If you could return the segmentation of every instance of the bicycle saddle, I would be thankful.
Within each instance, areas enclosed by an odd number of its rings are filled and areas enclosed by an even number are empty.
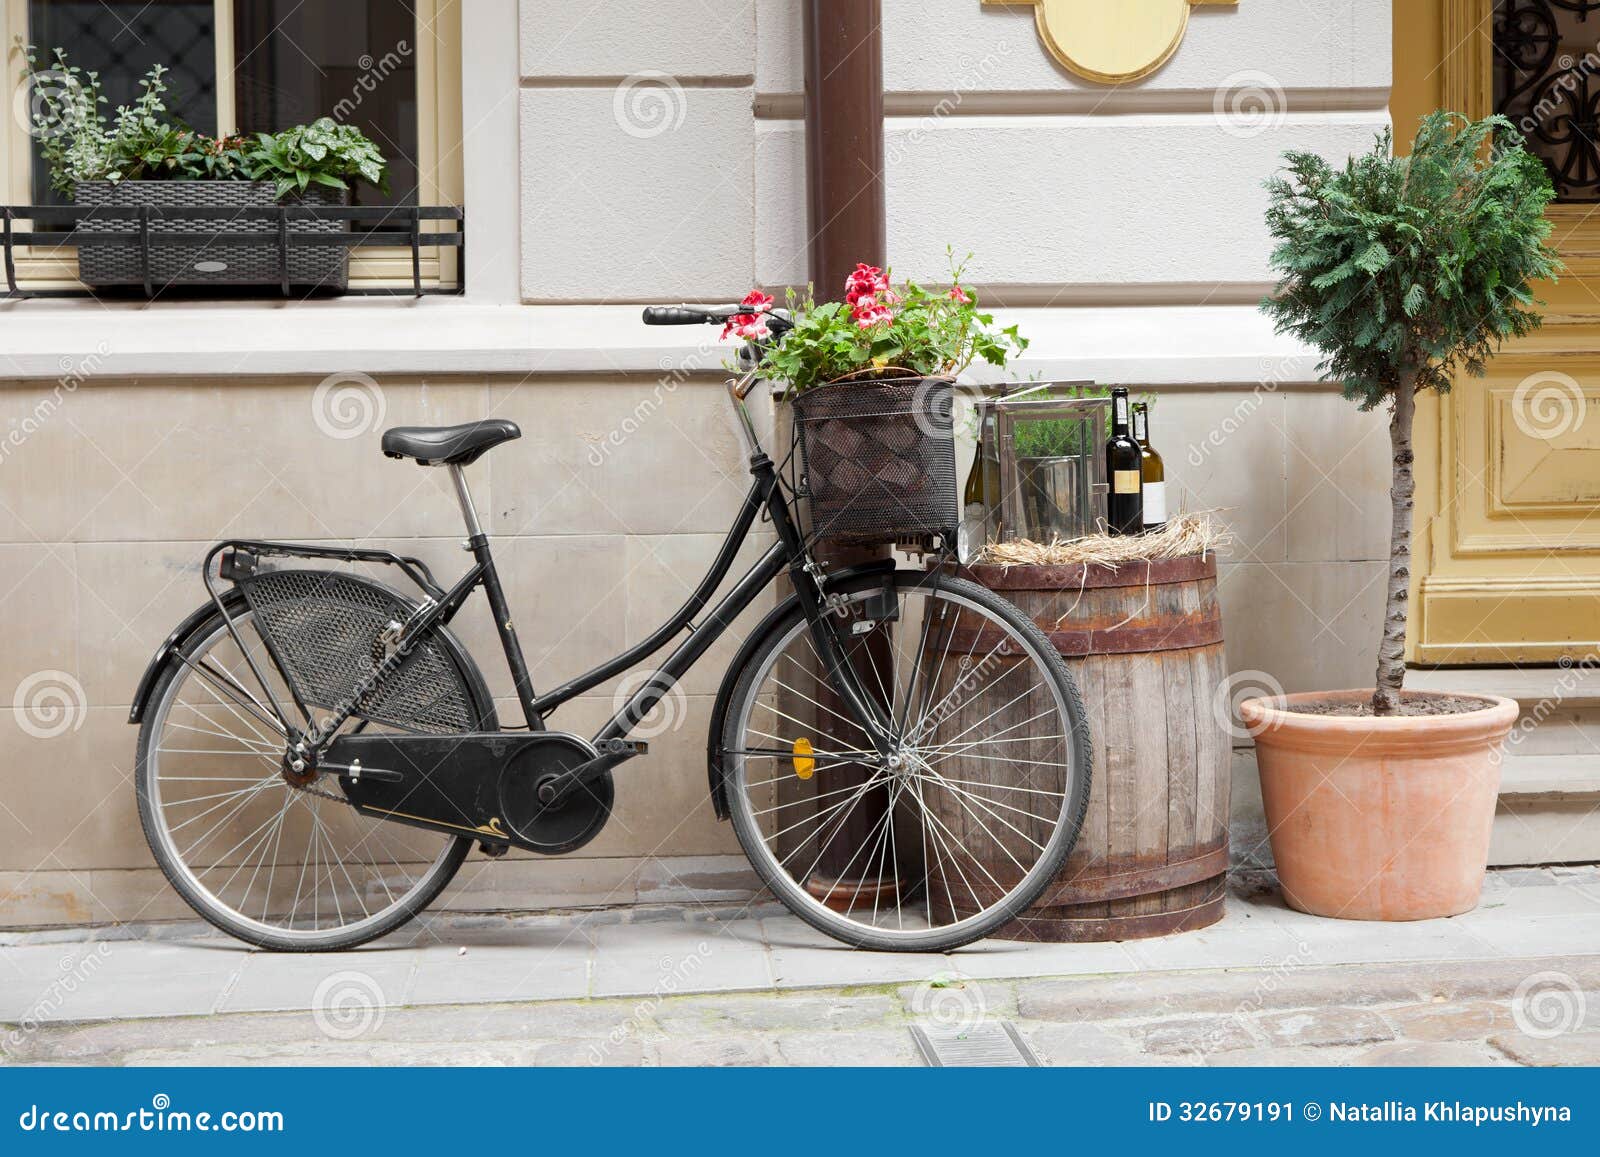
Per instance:
[[[382,436],[382,450],[386,456],[399,459],[411,458],[424,465],[469,465],[494,446],[522,437],[520,429],[514,422],[503,419],[491,419],[459,425],[443,427],[401,427],[388,429]]]

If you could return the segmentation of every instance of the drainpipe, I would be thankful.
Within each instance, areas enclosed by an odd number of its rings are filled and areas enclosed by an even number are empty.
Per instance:
[[[859,261],[884,267],[887,261],[884,168],[884,119],[881,0],[805,0],[805,98],[810,275],[822,300],[842,295],[845,279]]]
[[[887,266],[882,32],[881,0],[805,0],[805,100],[809,250],[809,272],[819,300],[841,300],[846,279],[858,263]],[[881,825],[889,804],[886,790],[874,787],[849,811],[831,848],[825,849],[807,887],[820,901],[843,911],[854,905],[870,911],[876,899],[885,907],[893,902],[900,883],[893,864],[882,870],[853,856]],[[830,571],[885,556],[884,549],[823,545],[815,553]],[[839,765],[828,779],[829,790],[870,779],[873,769],[857,765]],[[888,670],[889,648],[885,645],[858,659],[858,665],[881,664]],[[848,713],[829,691],[819,687],[818,701],[835,712]],[[870,689],[880,682],[864,669],[862,683]],[[824,842],[833,825],[823,824]]]

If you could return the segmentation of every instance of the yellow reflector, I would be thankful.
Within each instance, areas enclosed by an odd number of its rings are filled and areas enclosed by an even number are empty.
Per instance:
[[[794,742],[793,747],[794,756],[793,763],[796,776],[803,780],[809,780],[813,776],[816,764],[813,746],[807,738],[799,738]]]

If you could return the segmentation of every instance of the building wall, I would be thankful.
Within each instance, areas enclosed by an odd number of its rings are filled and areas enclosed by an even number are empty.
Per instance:
[[[457,515],[441,475],[379,456],[381,426],[511,416],[526,434],[471,471],[540,687],[580,671],[644,635],[695,585],[742,491],[742,465],[706,334],[645,330],[625,302],[724,299],[805,278],[799,0],[614,0],[601,6],[474,0],[464,14],[463,154],[473,244],[466,301],[317,303],[291,308],[33,302],[0,306],[0,604],[8,630],[0,677],[0,927],[185,916],[148,857],[134,811],[128,702],[147,657],[181,616],[204,599],[197,563],[220,535],[404,545],[450,574],[462,565]],[[1252,305],[1268,279],[1260,184],[1286,147],[1342,154],[1365,145],[1388,114],[1388,5],[1375,0],[1242,1],[1237,10],[1200,8],[1174,61],[1147,81],[1110,90],[1078,81],[1047,58],[1028,12],[965,0],[885,0],[890,257],[901,274],[938,278],[946,245],[975,252],[974,276],[1036,343],[1015,373],[1131,384],[1158,395],[1154,433],[1183,506],[1220,512],[1236,534],[1220,573],[1230,664],[1240,678],[1292,690],[1365,683],[1381,607],[1387,450],[1384,424],[1316,382],[1314,355],[1272,334]],[[705,721],[730,639],[691,676],[644,759],[620,770],[616,824],[575,858],[471,860],[447,902],[458,907],[525,907],[737,896],[749,885],[729,829],[714,822],[705,795]],[[503,702],[510,691],[482,608],[468,608],[462,628]],[[1237,777],[1239,856],[1264,855],[1247,755]],[[614,704],[597,693],[555,722],[592,731]],[[41,714],[52,679],[67,689],[67,725]],[[1229,111],[1265,99],[1260,123]]]

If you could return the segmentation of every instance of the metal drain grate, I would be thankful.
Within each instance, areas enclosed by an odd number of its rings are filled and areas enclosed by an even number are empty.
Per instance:
[[[967,1027],[924,1024],[911,1026],[910,1033],[929,1067],[1041,1067],[1040,1061],[1010,1022],[985,1020]]]

